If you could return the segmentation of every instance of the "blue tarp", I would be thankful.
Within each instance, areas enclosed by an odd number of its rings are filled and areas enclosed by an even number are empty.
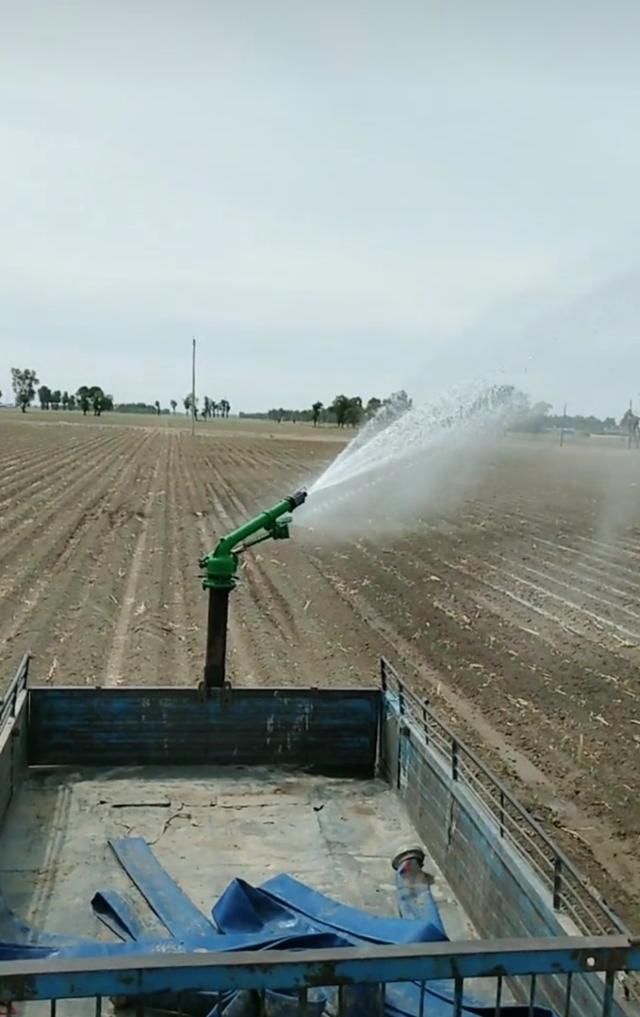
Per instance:
[[[120,863],[156,915],[172,935],[189,941],[201,938],[209,941],[214,931],[211,923],[193,903],[187,895],[175,882],[157,860],[151,848],[142,837],[127,837],[108,840],[110,845]]]
[[[288,875],[284,874],[268,880],[261,887],[262,892],[316,921],[352,936],[375,943],[410,943],[447,941],[447,937],[438,908],[430,888],[426,890],[422,902],[422,912],[420,918],[416,920],[388,917],[378,917],[334,901]]]
[[[91,906],[96,917],[120,939],[126,942],[134,942],[142,940],[146,936],[146,931],[130,903],[119,893],[113,890],[103,890],[97,892],[92,899]]]
[[[0,960],[48,957],[137,956],[141,954],[202,951],[222,952],[275,949],[302,950],[376,944],[405,944],[448,940],[431,888],[424,886],[412,919],[378,917],[337,902],[288,875],[278,875],[257,888],[240,879],[234,879],[211,909],[215,928],[160,865],[148,844],[140,838],[122,838],[109,843],[149,906],[171,933],[170,939],[151,938],[125,897],[113,890],[100,890],[91,901],[95,915],[124,942],[108,944],[90,940],[75,940],[38,933],[0,904]],[[417,982],[385,985],[385,1011],[388,1017],[415,1017],[420,1011],[422,989]],[[442,981],[425,986],[424,1012],[431,1017],[453,1017],[453,984]],[[255,1003],[252,993],[232,993],[216,1003],[210,1017],[251,1017]],[[372,987],[347,987],[341,1001],[343,1013],[353,1016],[369,1014],[372,1008]],[[286,993],[269,993],[270,1008],[274,1014],[296,1014],[297,998]],[[496,1007],[465,995],[462,1010],[469,1017],[491,1017]],[[207,993],[189,994],[188,1012],[198,1017],[210,1011],[214,999]],[[502,1006],[503,1017],[522,1017],[530,1012],[528,1006]],[[329,1004],[336,991],[329,988],[312,1003],[319,1015],[328,999]],[[151,1002],[165,1006],[175,1002],[169,993]],[[547,1009],[535,1007],[534,1017],[553,1017]],[[180,1004],[186,1013],[185,999]]]

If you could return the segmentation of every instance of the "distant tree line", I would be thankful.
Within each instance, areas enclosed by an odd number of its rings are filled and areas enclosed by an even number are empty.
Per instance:
[[[48,386],[40,383],[36,373],[33,369],[12,367],[11,371],[12,385],[16,405],[24,414],[37,396],[42,410],[80,410],[85,415],[90,412],[99,417],[102,412],[113,409],[113,397],[105,392],[100,386],[80,386],[75,393],[70,393],[66,390],[52,389]]]
[[[527,394],[510,385],[488,386],[470,402],[464,404],[442,423],[452,426],[460,419],[473,417],[482,413],[503,413],[505,430],[521,433],[538,433],[555,430],[575,431],[586,434],[640,434],[640,419],[628,409],[618,422],[611,416],[600,418],[594,415],[573,415],[552,413],[552,405],[545,401],[532,402]],[[302,409],[273,408],[266,412],[254,413],[240,412],[239,417],[267,419],[277,422],[308,422],[314,425],[331,425],[339,427],[355,427],[378,415],[383,419],[385,412],[394,417],[412,408],[412,401],[402,389],[385,399],[370,397],[365,404],[360,396],[351,397],[341,394],[325,405],[322,401],[315,401],[311,407]]]
[[[640,420],[630,407],[622,414],[618,423],[613,416],[600,417],[590,414],[553,413],[551,404],[545,401],[531,402],[528,395],[512,386],[505,385],[488,388],[476,401],[476,406],[480,403],[488,408],[505,407],[505,429],[522,433],[539,433],[558,430],[573,431],[588,435],[638,434]]]
[[[328,424],[343,428],[349,426],[354,428],[377,414],[382,408],[386,408],[396,416],[411,408],[412,401],[403,389],[384,399],[370,397],[365,404],[360,396],[337,395],[327,406],[320,400],[313,403],[311,407],[302,409],[273,408],[266,412],[250,413],[241,412],[239,417],[271,420],[277,423],[286,422],[309,422],[316,426],[323,424]]]
[[[161,408],[158,400],[153,404],[143,402],[125,403],[119,403],[115,405],[115,411],[122,413],[142,414],[165,415],[169,415],[171,411],[167,408]]]
[[[34,369],[13,367],[11,371],[12,385],[16,405],[24,413],[37,397],[42,411],[80,410],[85,416],[90,413],[96,416],[115,409],[119,412],[162,415],[170,413],[169,409],[163,409],[158,399],[153,404],[142,402],[120,403],[114,406],[114,398],[100,386],[94,385],[90,386],[82,385],[74,392],[50,388],[47,384],[41,384]],[[221,400],[218,404],[205,398],[205,405],[209,402],[208,415],[229,416],[230,404],[227,400]],[[175,414],[178,404],[173,398],[170,402],[171,412]]]
[[[114,410],[113,396],[104,392],[101,386],[80,386],[74,394],[66,391],[54,390],[45,385],[41,385],[36,392],[42,410],[80,410],[85,416],[90,412],[97,417],[106,411]]]
[[[593,415],[552,413],[552,406],[548,402],[542,401],[531,403],[527,395],[512,388],[514,410],[509,423],[509,430],[525,433],[539,433],[555,430],[576,431],[587,435],[626,434],[629,427],[629,420],[633,421],[633,414],[628,410],[622,415],[619,424],[613,416],[602,418]]]
[[[200,411],[198,397],[195,398],[194,415],[196,419],[206,419],[219,418],[226,419],[230,416],[231,404],[227,399],[223,399],[216,401],[205,395],[203,401],[203,407]],[[186,415],[191,416],[192,410],[192,394],[190,393],[184,397],[183,403]],[[173,399],[172,404],[175,413],[175,407]]]
[[[573,430],[587,434],[617,434],[622,432],[626,433],[623,419],[618,425],[614,417],[609,416],[604,418],[600,418],[593,415],[570,415],[546,413],[541,412],[542,406],[548,406],[548,404],[537,403],[532,406],[532,410],[527,429],[530,434],[547,430]]]
[[[461,407],[451,419],[451,425],[458,418],[472,416],[479,412],[504,410],[505,429],[523,433],[539,433],[551,430],[571,430],[586,434],[633,434],[640,445],[640,419],[629,407],[618,422],[611,416],[600,418],[594,415],[574,415],[552,413],[552,405],[544,401],[532,402],[525,393],[508,384],[485,388],[471,403]],[[382,421],[387,413],[392,419],[412,408],[412,400],[403,389],[384,399],[372,396],[365,403],[360,396],[337,395],[328,405],[317,399],[309,408],[297,409],[273,408],[266,412],[250,413],[241,412],[238,416],[246,418],[268,419],[278,423],[285,421],[354,428],[375,417]],[[114,409],[114,400],[100,385],[81,386],[74,392],[52,388],[40,382],[34,369],[12,367],[11,378],[16,405],[24,413],[37,397],[42,411],[72,410],[96,416]],[[231,404],[227,399],[214,400],[204,395],[202,411],[195,400],[195,416],[206,420],[219,417],[226,419],[230,416]],[[157,400],[152,404],[144,402],[120,403],[115,406],[119,412],[162,415],[170,412]],[[185,412],[191,416],[192,395],[188,394],[183,400]],[[178,401],[170,399],[171,412],[176,413]]]

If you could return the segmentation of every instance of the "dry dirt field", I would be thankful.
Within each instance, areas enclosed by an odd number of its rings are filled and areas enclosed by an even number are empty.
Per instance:
[[[421,522],[412,534],[395,539],[319,545],[299,534],[287,543],[263,545],[248,557],[232,602],[230,670],[236,683],[331,684],[375,681],[377,656],[384,652],[483,753],[580,863],[633,926],[640,926],[640,452],[589,440],[559,448],[546,442],[503,439],[477,485],[455,509]],[[110,417],[101,421],[0,412],[0,672],[7,681],[24,650],[33,649],[35,677],[44,682],[101,684],[196,683],[201,676],[206,599],[198,580],[197,560],[219,534],[315,475],[341,448],[335,432],[296,426],[220,421],[200,426],[194,439],[182,420]]]

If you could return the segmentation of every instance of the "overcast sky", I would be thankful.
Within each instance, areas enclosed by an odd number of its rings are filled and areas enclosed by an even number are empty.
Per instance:
[[[528,383],[534,395],[616,414],[631,396],[640,397],[640,276],[635,259],[640,227],[640,4],[635,0],[502,0],[148,0],[3,0],[0,9],[0,388],[8,394],[10,365],[32,366],[51,388],[99,383],[119,400],[182,398],[190,388],[190,336],[199,338],[200,393],[229,398],[235,409],[304,405],[339,392],[382,395],[399,386],[432,391],[482,371]]]

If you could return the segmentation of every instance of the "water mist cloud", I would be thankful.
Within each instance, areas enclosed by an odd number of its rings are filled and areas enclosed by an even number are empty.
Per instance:
[[[400,532],[415,523],[416,519],[446,509],[463,497],[477,481],[489,464],[496,439],[503,433],[507,417],[514,409],[509,403],[488,399],[485,392],[469,389],[452,392],[438,402],[414,405],[406,412],[395,416],[382,411],[372,419],[311,486],[307,503],[296,516],[296,523],[313,531],[314,538],[331,538],[380,533]]]

